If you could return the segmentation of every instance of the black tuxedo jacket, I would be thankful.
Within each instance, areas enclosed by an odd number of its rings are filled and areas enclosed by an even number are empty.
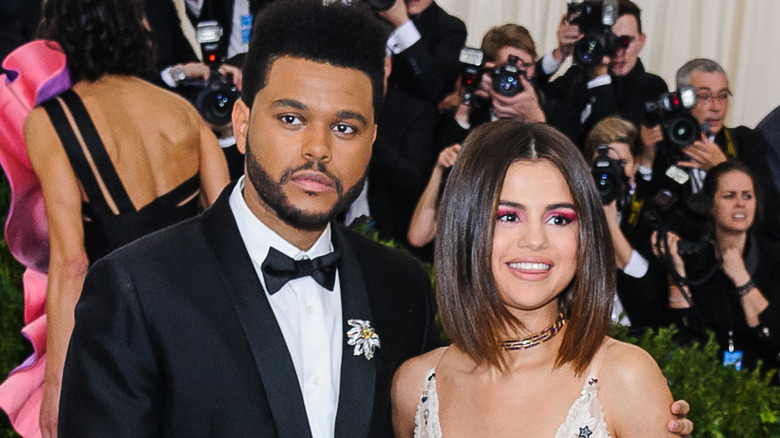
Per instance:
[[[76,311],[76,323],[65,362],[58,431],[62,437],[179,437],[311,437],[299,383],[282,335],[237,228],[228,203],[232,185],[202,215],[136,241],[98,261],[89,272]],[[343,228],[334,225],[333,243],[344,251],[338,268],[341,283],[344,339],[339,401],[335,437],[393,436],[390,415],[390,385],[394,371],[405,360],[438,345],[428,276],[417,262],[406,255],[370,241]],[[346,344],[347,319],[370,320],[382,342],[373,359],[353,355],[353,347]]]

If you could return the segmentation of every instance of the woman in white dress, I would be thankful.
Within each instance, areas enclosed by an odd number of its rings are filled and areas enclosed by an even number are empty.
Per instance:
[[[578,150],[565,136],[546,125],[501,121],[480,126],[466,141],[443,194],[436,243],[436,267],[440,318],[453,344],[407,361],[396,373],[393,388],[394,431],[398,437],[537,437],[576,438],[685,436],[693,426],[688,420],[678,421],[669,409],[673,400],[666,381],[653,359],[639,348],[606,337],[617,273],[606,220],[589,168]]]

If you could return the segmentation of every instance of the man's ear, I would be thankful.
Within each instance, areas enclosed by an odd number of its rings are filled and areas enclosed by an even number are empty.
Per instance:
[[[250,108],[239,98],[234,105],[232,113],[232,121],[233,131],[236,141],[236,145],[238,149],[242,154],[246,154],[246,143],[250,114]]]

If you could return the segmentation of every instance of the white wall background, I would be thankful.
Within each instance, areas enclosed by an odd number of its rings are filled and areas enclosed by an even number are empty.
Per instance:
[[[727,72],[734,95],[730,102],[726,126],[746,125],[753,128],[767,113],[780,104],[780,0],[634,0],[642,10],[643,31],[647,34],[646,44],[640,56],[647,71],[660,75],[671,89],[675,88],[675,71],[688,60],[700,57],[710,58],[721,64]],[[465,22],[469,33],[467,45],[478,47],[485,32],[492,26],[513,22],[528,28],[536,43],[540,56],[557,46],[556,32],[558,24],[566,9],[566,0],[436,0],[441,7]]]

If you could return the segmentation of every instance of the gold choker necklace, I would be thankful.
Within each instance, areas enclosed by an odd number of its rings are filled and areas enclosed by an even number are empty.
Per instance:
[[[564,327],[567,321],[564,317],[562,313],[559,313],[555,321],[548,327],[540,331],[522,339],[510,339],[498,342],[499,346],[505,350],[509,351],[527,349],[538,345],[551,339],[556,336],[559,331]]]

